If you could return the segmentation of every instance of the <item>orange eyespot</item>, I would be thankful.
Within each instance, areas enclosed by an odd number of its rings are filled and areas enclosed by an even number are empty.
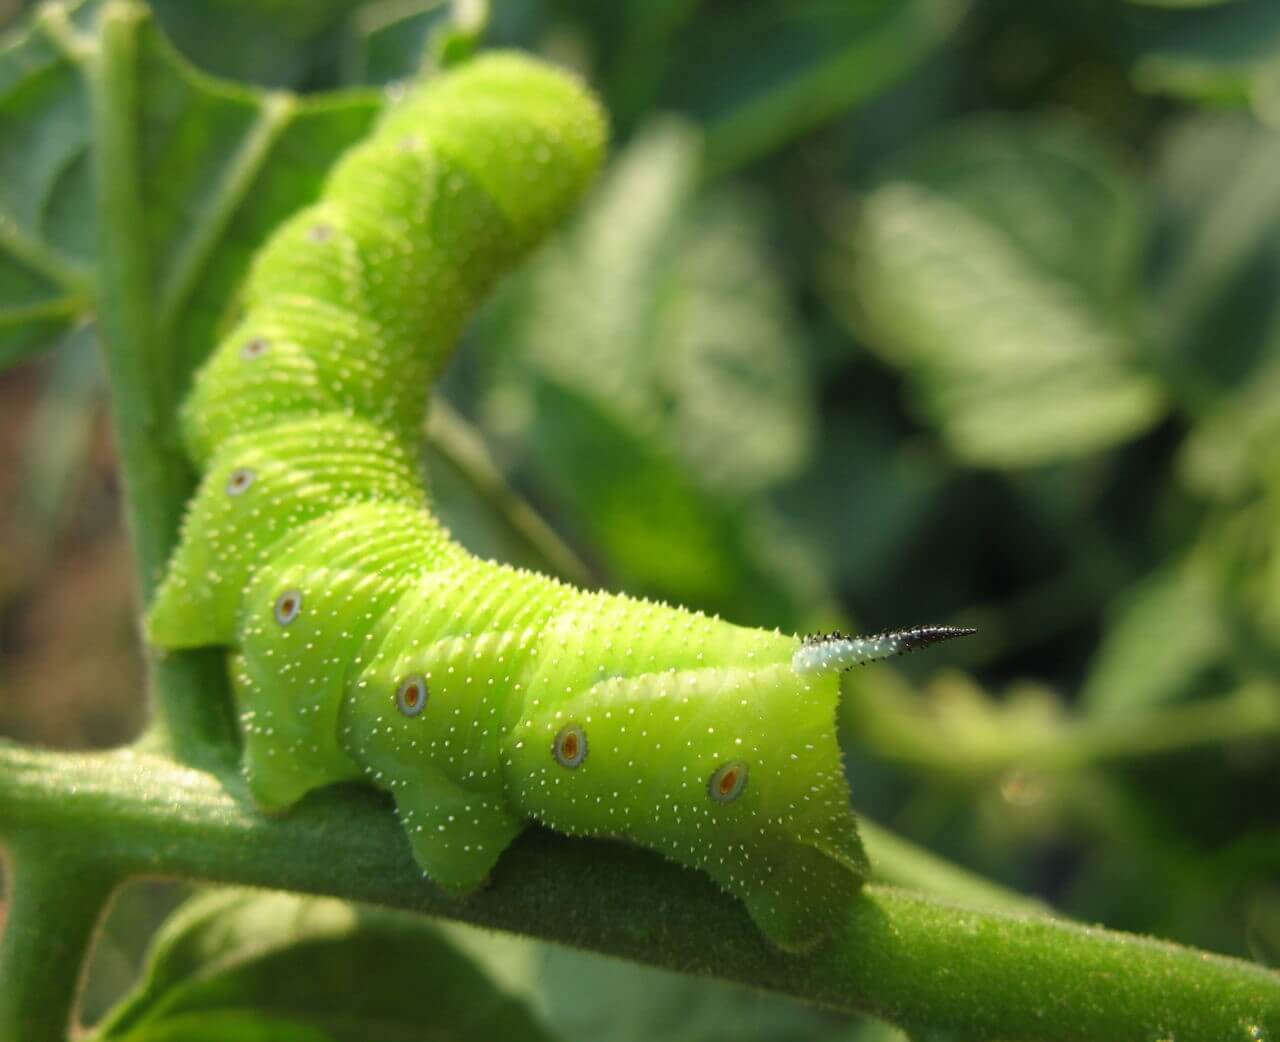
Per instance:
[[[249,489],[255,478],[255,472],[248,468],[238,468],[231,473],[227,482],[226,491],[228,495],[234,497],[242,494]]]
[[[553,754],[555,758],[562,766],[572,769],[576,768],[582,764],[586,757],[588,749],[586,734],[578,724],[570,724],[561,730],[555,740],[553,747]]]
[[[276,621],[283,626],[287,625],[294,621],[300,613],[302,604],[302,593],[295,589],[283,591],[277,599],[274,610]]]
[[[708,788],[709,795],[712,800],[719,803],[728,803],[737,799],[745,789],[748,777],[748,765],[740,761],[731,761],[720,766],[710,777]]]
[[[241,355],[244,360],[251,361],[259,358],[266,354],[270,343],[265,339],[261,337],[254,337],[245,343],[241,350]]]
[[[428,690],[425,678],[418,674],[414,674],[404,679],[397,690],[396,696],[397,706],[402,714],[411,717],[419,715],[425,707],[428,700]]]

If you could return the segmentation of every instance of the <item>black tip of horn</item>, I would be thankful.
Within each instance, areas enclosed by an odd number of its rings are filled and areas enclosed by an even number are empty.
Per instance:
[[[902,653],[923,648],[956,638],[975,634],[977,630],[971,627],[961,627],[940,625],[917,626],[906,630],[888,633],[883,635],[886,639],[894,639],[901,643]]]

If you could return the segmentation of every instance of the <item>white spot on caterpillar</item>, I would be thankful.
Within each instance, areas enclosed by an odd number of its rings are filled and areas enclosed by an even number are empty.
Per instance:
[[[396,692],[397,707],[403,715],[410,717],[419,715],[425,707],[428,699],[428,688],[425,680],[420,674],[413,674],[403,680]]]
[[[249,468],[238,468],[230,474],[226,487],[227,495],[234,497],[241,495],[249,489],[255,480],[255,472]]]
[[[327,241],[331,238],[333,230],[329,224],[319,223],[311,227],[308,231],[307,235],[310,241],[317,243],[322,243]]]
[[[569,724],[558,733],[553,744],[553,756],[564,767],[574,769],[581,765],[587,756],[588,746],[585,731],[578,724]]]
[[[274,613],[276,621],[282,626],[288,625],[299,616],[302,604],[302,592],[294,588],[281,593],[275,602]]]
[[[745,789],[748,777],[748,765],[742,761],[729,761],[718,768],[710,777],[708,787],[709,796],[714,802],[729,803],[737,799]]]

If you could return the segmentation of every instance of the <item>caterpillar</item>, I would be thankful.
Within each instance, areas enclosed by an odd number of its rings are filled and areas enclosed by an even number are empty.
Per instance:
[[[579,590],[553,579],[477,558],[457,544],[432,515],[422,476],[420,427],[428,389],[473,307],[495,280],[566,216],[591,181],[605,149],[605,119],[592,95],[568,74],[515,53],[490,53],[410,90],[332,170],[320,199],[285,222],[255,256],[240,295],[238,317],[195,378],[179,418],[186,450],[202,477],[146,621],[148,640],[159,649],[224,646],[243,737],[243,769],[252,798],[266,811],[283,811],[318,786],[359,778],[390,792],[417,864],[436,885],[463,895],[482,885],[505,847],[532,821],[563,833],[627,839],[701,871],[742,900],[765,936],[790,951],[819,943],[867,873],[835,733],[839,670],[961,632],[940,626],[862,639],[831,635],[803,640],[625,596]]]

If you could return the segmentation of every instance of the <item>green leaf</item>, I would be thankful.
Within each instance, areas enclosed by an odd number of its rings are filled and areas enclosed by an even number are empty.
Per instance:
[[[343,59],[348,83],[387,83],[414,75],[423,64],[424,55],[437,65],[448,66],[464,59],[473,52],[487,28],[489,12],[484,0],[385,0],[367,5],[354,16]]]
[[[717,175],[751,161],[880,92],[911,69],[948,37],[968,8],[968,0],[860,0],[854,3],[832,3],[827,0],[803,0],[782,5],[727,6],[675,38],[668,100],[707,128],[706,172]]]
[[[779,493],[779,507],[787,516],[795,518],[812,543],[823,573],[834,586],[868,590],[899,565],[914,533],[927,523],[932,498],[943,485],[944,469],[938,462],[902,444],[884,416],[876,416],[864,401],[854,401],[850,407],[826,414],[814,463]]]
[[[364,0],[225,0],[149,0],[159,26],[179,51],[202,70],[226,79],[248,82],[274,89],[312,89],[333,86],[334,61],[349,23],[370,1]]]
[[[1280,351],[1277,356],[1261,364],[1237,392],[1221,400],[1199,420],[1182,447],[1178,461],[1179,475],[1187,486],[1202,495],[1224,500],[1238,499],[1261,486],[1280,484]]]
[[[548,252],[508,298],[487,338],[495,372],[485,411],[489,427],[513,452],[527,452],[539,479],[569,507],[625,586],[710,607],[733,609],[736,618],[778,623],[791,596],[761,549],[759,493],[800,470],[812,450],[812,407],[805,362],[795,350],[800,338],[780,284],[765,260],[764,235],[754,208],[735,195],[699,200],[693,192],[700,156],[698,136],[680,124],[668,123],[647,130],[621,157],[575,230]]]
[[[157,33],[140,7],[134,58],[136,107],[118,114],[135,146],[129,178],[137,186],[152,298],[158,302],[154,322],[166,349],[163,365],[180,379],[203,358],[254,249],[277,223],[316,196],[332,160],[367,131],[381,103],[371,92],[302,99],[218,82],[196,71]],[[92,91],[87,74],[97,56],[97,41],[85,33],[97,9],[84,3],[47,8],[0,50],[0,366],[47,345],[91,309],[96,223],[88,160]]]
[[[1159,210],[1162,249],[1153,273],[1153,312],[1159,323],[1156,341],[1201,406],[1213,406],[1219,390],[1248,382],[1271,342],[1270,327],[1280,313],[1271,287],[1280,276],[1280,188],[1273,173],[1280,160],[1280,135],[1241,113],[1195,114],[1172,123],[1160,141],[1153,187]]]
[[[0,370],[55,341],[89,306],[94,224],[88,182],[89,110],[78,63],[60,35],[47,31],[51,20],[35,20],[0,43]]]
[[[415,917],[358,909],[341,901],[225,889],[199,896],[178,910],[157,936],[143,981],[100,1028],[99,1039],[135,1042],[186,1039],[285,1039],[289,1042],[408,1042],[425,1038],[456,1040],[516,1038],[533,1042],[551,1038],[521,1003],[493,985],[486,975],[432,925]],[[263,1033],[267,1023],[281,1034]]]
[[[1220,662],[1231,646],[1224,628],[1218,593],[1202,562],[1195,558],[1165,565],[1129,592],[1108,621],[1105,638],[1093,662],[1082,693],[1083,704],[1095,715],[1118,716],[1175,700],[1198,691],[1206,671]]]
[[[259,1011],[203,1011],[176,1016],[159,1021],[141,1024],[134,1030],[116,1037],[122,1042],[337,1042],[335,1036],[295,1021],[262,1015]]]
[[[1280,476],[1280,339],[1277,335],[1280,307],[1272,288],[1280,277],[1280,188],[1273,173],[1280,161],[1280,135],[1240,113],[1193,114],[1172,124],[1160,143],[1153,187],[1159,204],[1161,251],[1152,275],[1153,301],[1151,310],[1159,323],[1157,336],[1168,372],[1177,374],[1179,395],[1188,403],[1195,423],[1178,459],[1181,480],[1199,494],[1222,500],[1238,498]]]
[[[199,363],[207,352],[235,287],[239,285],[254,250],[274,227],[297,208],[317,197],[330,166],[339,153],[366,134],[380,104],[373,94],[357,93],[302,99],[283,93],[267,93],[212,80],[190,68],[157,33],[144,27],[137,40],[137,166],[146,230],[153,298],[159,302],[158,329],[160,337],[185,370]]]
[[[1169,93],[1204,103],[1250,105],[1273,117],[1280,112],[1280,9],[1272,0],[1238,0],[1191,10],[1148,12],[1139,18],[1134,34],[1139,46],[1133,67],[1133,80],[1140,89]]]
[[[832,301],[882,358],[905,373],[919,413],[936,426],[957,457],[972,464],[1001,467],[1028,466],[1094,453],[1141,433],[1160,417],[1164,408],[1160,387],[1137,367],[1140,345],[1134,329],[1136,263],[1143,229],[1133,183],[1122,166],[1087,131],[1069,120],[1026,122],[990,116],[950,128],[890,166],[843,237],[852,249],[833,262]]]

